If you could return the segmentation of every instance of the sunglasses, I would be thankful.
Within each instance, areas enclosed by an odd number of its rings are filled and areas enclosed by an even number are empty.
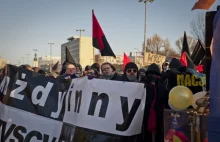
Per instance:
[[[130,72],[136,73],[138,71],[135,69],[129,69],[128,68],[127,73],[132,73]]]

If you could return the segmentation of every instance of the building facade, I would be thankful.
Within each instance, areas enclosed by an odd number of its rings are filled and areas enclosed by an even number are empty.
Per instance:
[[[55,65],[59,60],[58,71],[61,69],[61,57],[53,57],[52,55],[50,59],[50,56],[46,56],[44,57],[39,57],[38,60],[38,65],[42,70],[49,71],[50,69],[50,65],[52,68],[54,64]]]
[[[76,63],[78,63],[83,67],[81,68],[85,68],[86,65],[90,65],[94,63],[94,47],[92,45],[92,37],[82,37],[75,36],[73,37],[67,38],[68,42],[61,45],[61,63],[63,63],[65,61],[66,57],[65,48],[67,47]]]
[[[99,54],[97,55],[95,55],[95,62],[96,62],[100,64],[107,62],[111,63],[112,64],[119,65],[123,64],[123,55],[116,55],[116,58],[115,58],[111,56],[102,56]]]
[[[122,55],[116,55],[116,58],[115,58],[111,56],[102,56],[99,54],[100,55],[95,55],[95,62],[99,63],[100,65],[105,62],[108,62],[114,65],[122,65],[123,63],[124,56]],[[130,52],[129,55],[127,55],[130,59],[132,62],[137,63],[135,64],[139,67],[137,68],[142,68],[143,66],[143,61],[144,59],[142,55],[138,53],[135,52],[135,53]]]

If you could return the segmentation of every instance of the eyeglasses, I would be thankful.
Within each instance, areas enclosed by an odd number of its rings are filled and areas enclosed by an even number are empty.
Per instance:
[[[76,70],[76,68],[66,68],[69,70]]]
[[[128,68],[127,73],[132,73],[130,72],[136,73],[138,71],[135,69],[129,69]]]
[[[95,75],[95,73],[91,72],[86,73],[89,75]]]

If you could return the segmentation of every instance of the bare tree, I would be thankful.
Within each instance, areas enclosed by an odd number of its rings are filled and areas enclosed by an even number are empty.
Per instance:
[[[147,44],[146,45],[148,49],[148,51],[150,51],[154,53],[158,54],[160,51],[164,46],[164,41],[159,35],[155,34],[153,36],[147,39]]]
[[[193,20],[190,24],[191,32],[195,37],[199,39],[204,43],[205,43],[205,13],[198,13],[197,18]]]
[[[164,49],[161,53],[162,55],[176,57],[180,55],[176,52],[178,51],[176,51],[171,47],[170,42],[168,39],[165,39],[164,42]]]
[[[187,39],[189,47],[190,52],[192,53],[197,42],[198,41],[194,38],[190,36],[187,36]],[[183,39],[183,37],[180,37],[177,41],[176,39],[176,44],[178,51],[178,53],[181,53],[182,49]]]
[[[151,37],[147,39],[147,52],[149,52],[162,55],[169,56],[178,56],[178,53],[172,48],[169,40],[167,39],[163,39],[157,34],[156,34]]]

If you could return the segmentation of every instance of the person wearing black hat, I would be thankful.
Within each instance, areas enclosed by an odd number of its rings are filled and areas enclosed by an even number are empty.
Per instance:
[[[95,70],[98,71],[100,75],[100,65],[97,63],[95,63],[91,65],[91,68],[97,69]]]
[[[136,64],[132,62],[128,62],[130,63],[127,63],[125,67],[123,76],[122,77],[122,81],[133,82],[138,82],[138,68]]]
[[[146,72],[145,75],[145,79],[144,84],[145,82],[145,87],[147,94],[145,104],[144,114],[144,118],[142,126],[143,135],[141,141],[152,141],[153,137],[152,136],[152,130],[156,130],[156,136],[155,141],[163,141],[163,134],[161,126],[162,126],[163,118],[161,111],[162,113],[161,103],[158,103],[160,99],[159,96],[159,91],[164,88],[160,88],[160,77],[161,75],[160,68],[157,64],[153,63],[148,67]]]

